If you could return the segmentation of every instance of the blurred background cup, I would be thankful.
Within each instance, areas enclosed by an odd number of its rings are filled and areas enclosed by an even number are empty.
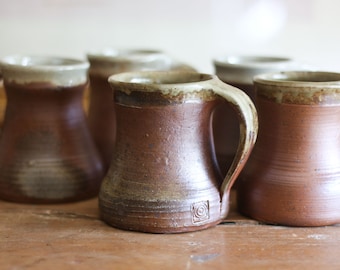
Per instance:
[[[26,203],[57,203],[82,200],[96,196],[103,176],[103,169],[101,159],[89,132],[85,113],[82,104],[83,93],[88,81],[87,72],[90,64],[86,61],[66,58],[44,56],[25,56],[15,55],[3,58],[0,62],[7,99],[4,121],[0,141],[0,198],[11,201]]]
[[[108,82],[108,76],[129,71],[180,70],[195,71],[192,67],[176,60],[172,57],[163,52],[158,50],[136,49],[119,49],[109,48],[98,52],[87,53],[87,57],[90,64],[89,75],[90,81],[90,85],[87,108],[88,114],[89,127],[97,147],[103,159],[106,170],[109,166],[114,148],[116,133],[116,123],[113,98],[113,92]]]
[[[301,65],[292,59],[286,57],[264,56],[231,55],[230,56],[220,57],[213,60],[216,75],[224,82],[243,90],[252,100],[255,104],[254,95],[253,77],[259,74],[274,71],[279,71],[301,69]],[[230,107],[225,104],[219,107],[215,112],[213,125],[216,155],[222,174],[225,174],[233,159],[237,149],[239,134],[238,117]],[[224,143],[228,140],[228,144]],[[228,124],[226,125],[226,120]]]

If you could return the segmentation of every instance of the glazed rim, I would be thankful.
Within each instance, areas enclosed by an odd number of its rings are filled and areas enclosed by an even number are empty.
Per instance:
[[[231,55],[231,56],[216,58],[214,61],[215,65],[224,66],[228,67],[229,66],[236,66],[242,68],[242,67],[246,68],[251,67],[263,67],[276,65],[285,64],[292,61],[292,59],[287,57],[264,56],[253,56]]]
[[[151,56],[158,55],[165,55],[164,53],[159,50],[147,49],[119,49],[107,48],[97,52],[91,52],[87,54],[88,59],[91,60],[120,60],[135,59],[133,60],[141,59],[141,60]]]
[[[29,70],[46,71],[56,71],[73,70],[86,69],[89,67],[89,63],[86,61],[79,60],[68,58],[55,57],[45,56],[26,56],[14,55],[5,57],[0,60],[0,65],[2,69],[11,69],[13,68],[17,70],[19,69],[26,70],[31,69]]]
[[[120,91],[128,93],[134,90],[148,92],[161,92],[164,94],[169,94],[176,95],[182,92],[190,93],[200,91],[204,89],[211,90],[212,88],[212,81],[218,78],[214,75],[189,71],[140,71],[136,72],[128,72],[117,74],[110,76],[108,80],[111,85],[116,88],[117,86]]]
[[[332,87],[339,88],[340,84],[340,73],[335,72],[317,71],[284,71],[280,72],[276,72],[257,75],[253,78],[255,83],[270,85],[285,86],[310,87],[314,87],[318,88],[327,87]]]
[[[87,82],[87,72],[90,64],[86,61],[67,58],[43,56],[25,56],[15,55],[13,56],[8,56],[0,60],[0,68],[2,72],[5,83],[27,84],[30,83],[46,83],[57,86],[63,86],[68,87],[83,84]]]
[[[122,83],[151,85],[167,85],[188,84],[192,83],[205,81],[213,79],[216,76],[208,74],[187,71],[139,71],[137,72],[127,72],[114,75],[109,77],[109,83]]]

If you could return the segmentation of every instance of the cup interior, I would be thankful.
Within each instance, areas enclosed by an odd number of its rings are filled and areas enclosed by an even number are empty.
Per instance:
[[[110,82],[120,82],[138,84],[150,84],[148,85],[157,84],[181,84],[199,82],[209,80],[213,78],[212,75],[200,73],[192,72],[186,72],[180,71],[182,72],[172,71],[168,72],[156,71],[155,72],[151,71],[146,71],[142,72],[133,72],[123,73],[111,76],[109,79]]]
[[[118,49],[108,48],[100,51],[95,52],[91,52],[87,54],[88,59],[92,62],[98,60],[96,61],[101,60],[101,61],[105,60],[107,61],[111,60],[116,61],[147,61],[154,58],[159,59],[163,57],[164,58],[165,58],[169,57],[159,50],[147,49]]]
[[[283,82],[306,83],[326,83],[339,82],[340,84],[340,73],[333,72],[313,71],[289,71],[287,72],[271,73],[259,75],[255,77],[255,81],[259,80],[262,81],[270,81]]]
[[[269,65],[279,63],[284,63],[289,62],[292,60],[289,58],[284,57],[266,56],[226,56],[228,57],[224,57],[217,59],[216,58],[215,64],[224,65],[249,66],[247,65]]]
[[[331,72],[280,72],[282,73],[275,74],[273,75],[273,79],[284,81],[306,82],[331,82],[340,81],[340,74]]]
[[[107,56],[125,57],[127,56],[134,55],[139,56],[137,55],[144,56],[142,55],[158,54],[162,52],[158,50],[148,49],[135,49],[127,50],[129,49],[123,50],[109,49],[105,49],[101,52],[97,54],[99,54]]]

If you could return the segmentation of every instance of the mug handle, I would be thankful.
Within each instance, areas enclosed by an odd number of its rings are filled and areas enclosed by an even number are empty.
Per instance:
[[[258,131],[258,121],[256,108],[250,98],[241,90],[225,83],[216,77],[211,82],[210,80],[212,91],[216,94],[222,97],[231,105],[238,115],[240,126],[240,135],[239,144],[233,161],[224,179],[220,188],[221,203],[221,207],[227,204],[226,200],[228,199],[230,190],[244,166],[250,155],[256,140]]]

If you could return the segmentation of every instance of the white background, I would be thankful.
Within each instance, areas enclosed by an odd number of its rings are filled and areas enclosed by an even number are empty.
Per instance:
[[[336,0],[174,0],[168,1],[154,0],[0,0],[0,57],[10,54],[45,54],[80,58],[84,58],[87,52],[111,46],[117,48],[149,48],[162,50],[204,72],[214,73],[212,62],[213,57],[234,54],[241,54],[287,56],[325,70],[340,71],[340,1]]]

